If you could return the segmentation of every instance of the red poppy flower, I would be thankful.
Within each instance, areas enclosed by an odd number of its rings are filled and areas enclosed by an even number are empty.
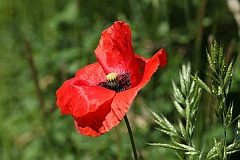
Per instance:
[[[131,40],[131,31],[128,25],[124,22],[118,21],[102,32],[102,35],[98,46],[95,51],[95,54],[98,62],[89,65],[77,71],[75,77],[64,82],[64,84],[56,91],[57,99],[56,104],[62,109],[59,111],[63,114],[71,114],[74,119],[75,125],[81,134],[94,137],[105,133],[115,126],[117,126],[126,114],[138,92],[150,79],[153,73],[157,70],[158,66],[165,67],[167,57],[165,51],[161,49],[151,58],[144,58],[134,53]]]

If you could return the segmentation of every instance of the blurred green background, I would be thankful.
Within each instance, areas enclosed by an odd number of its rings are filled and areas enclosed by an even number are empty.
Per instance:
[[[132,159],[132,153],[126,127],[124,122],[107,133],[97,138],[87,137],[80,135],[74,126],[72,117],[68,115],[61,115],[55,104],[56,99],[55,92],[65,80],[73,77],[76,71],[87,64],[95,62],[94,51],[98,44],[102,31],[111,25],[117,20],[123,20],[131,26],[134,52],[149,58],[160,48],[164,48],[168,55],[168,63],[166,67],[159,69],[145,88],[141,90],[129,111],[128,115],[133,131],[138,151],[143,159],[153,159],[172,160],[177,159],[173,151],[147,145],[148,142],[155,142],[168,143],[171,139],[155,129],[156,125],[153,121],[148,111],[148,107],[157,113],[166,115],[172,122],[177,121],[176,112],[171,101],[172,88],[171,84],[173,79],[178,84],[178,77],[181,64],[191,62],[194,74],[197,70],[201,78],[205,78],[204,72],[207,70],[206,53],[212,39],[216,38],[224,48],[229,61],[231,56],[236,58],[233,83],[230,99],[235,99],[235,113],[239,112],[240,84],[240,59],[237,55],[239,48],[239,42],[238,27],[233,15],[230,11],[225,0],[184,0],[180,1],[170,0],[83,0],[0,0],[0,141],[0,159],[7,160],[17,159],[22,160],[38,159],[51,160],[61,159],[65,160],[84,159],[82,160]],[[209,145],[212,141],[213,135],[217,136],[221,132],[217,124],[213,131],[206,127],[210,124],[215,124],[214,113],[207,101],[207,95],[201,102],[202,123],[198,124],[202,132],[202,145]],[[233,140],[233,132],[229,132],[229,140]],[[230,157],[234,159],[234,155]]]

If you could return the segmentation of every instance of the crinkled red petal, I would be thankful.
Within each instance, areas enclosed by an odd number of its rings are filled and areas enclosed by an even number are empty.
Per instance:
[[[99,108],[100,109],[95,112],[90,113],[86,116],[80,117],[75,118],[75,124],[78,129],[80,133],[89,136],[94,136],[92,137],[98,136],[107,132],[113,128],[114,127],[118,125],[123,118],[124,117],[137,94],[137,90],[133,88],[116,94],[112,102],[109,101],[109,106],[108,106],[106,102],[105,104],[99,107]]]
[[[134,85],[137,83],[138,79],[137,79],[139,75],[138,74],[139,67],[136,61],[136,59],[133,51],[131,39],[131,31],[129,27],[126,23],[119,21],[117,22],[116,22],[111,26],[102,32],[102,35],[98,46],[95,51],[95,53],[96,57],[103,68],[104,72],[107,74],[114,72],[120,74],[122,74],[126,72],[130,73],[131,77],[132,84]]]
[[[76,78],[86,81],[92,85],[95,86],[101,82],[106,81],[106,75],[103,70],[101,66],[98,62],[91,64],[84,67],[77,71],[76,76],[75,74],[75,78]]]
[[[108,99],[110,100],[106,100],[103,104],[98,106],[98,109],[83,116],[79,117],[75,117],[75,122],[74,120],[75,125],[80,133],[84,135],[89,136],[95,137],[100,135],[110,130],[113,126],[114,125],[106,125],[105,123],[107,115],[109,115],[111,111],[111,107],[112,99]],[[110,123],[114,123],[113,119]]]
[[[162,68],[163,67],[167,64],[167,56],[165,51],[163,50],[165,49],[161,49],[154,55],[157,56],[159,59],[159,64]],[[137,61],[140,67],[144,66],[151,58],[145,58],[137,54],[135,54],[135,56],[137,59]]]
[[[158,55],[160,63],[160,66],[163,67],[167,64],[167,55],[165,51],[163,50],[165,49],[160,49],[156,54]]]
[[[98,107],[109,103],[109,101],[112,101],[114,96],[115,96],[116,92],[101,87],[95,86],[89,86],[89,83],[85,81],[81,80],[77,78],[72,78],[64,83],[56,92],[57,96],[57,100],[56,104],[61,108],[60,112],[64,114],[70,114],[74,117],[80,117],[86,115],[91,112],[94,112],[100,108]]]
[[[164,67],[166,64],[167,56],[164,50],[165,49],[161,49],[151,58],[144,58],[138,55],[136,55],[137,61],[142,68],[142,78],[140,82],[137,86],[133,87],[137,90],[138,90],[145,86],[150,80],[153,74],[154,73],[155,73],[158,67],[159,66]]]

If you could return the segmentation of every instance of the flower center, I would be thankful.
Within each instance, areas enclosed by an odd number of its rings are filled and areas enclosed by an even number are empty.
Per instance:
[[[130,75],[129,73],[126,73],[118,75],[117,73],[111,72],[113,73],[109,73],[106,77],[106,82],[101,82],[97,85],[101,87],[102,87],[119,92],[129,89],[131,84]]]

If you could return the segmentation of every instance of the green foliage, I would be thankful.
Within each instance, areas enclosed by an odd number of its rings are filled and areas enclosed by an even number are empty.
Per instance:
[[[178,119],[178,132],[175,128],[164,116],[159,117],[156,113],[152,112],[152,113],[155,118],[157,123],[160,127],[160,131],[170,136],[171,140],[172,140],[172,144],[167,144],[155,143],[149,144],[151,145],[169,148],[176,150],[177,154],[180,159],[195,159],[201,157],[202,153],[195,148],[195,141],[194,139],[196,123],[196,115],[198,111],[198,104],[201,97],[202,89],[198,87],[198,84],[190,78],[191,69],[190,64],[182,66],[182,70],[180,72],[180,90],[173,81],[173,102],[177,111],[180,116]],[[198,77],[195,75],[195,79]]]
[[[159,126],[159,130],[164,133],[168,135],[172,139],[172,144],[152,143],[150,145],[163,147],[173,149],[177,152],[177,156],[181,159],[216,159],[227,160],[229,155],[236,152],[240,151],[239,130],[239,121],[237,124],[235,134],[235,139],[229,144],[227,144],[227,131],[232,123],[237,119],[239,120],[240,114],[233,120],[233,110],[234,106],[232,102],[227,106],[226,100],[231,88],[233,72],[233,62],[232,60],[228,66],[226,66],[225,58],[222,47],[219,47],[215,40],[211,48],[211,55],[207,54],[209,65],[211,72],[207,74],[211,81],[211,88],[196,75],[194,76],[189,75],[191,71],[190,64],[182,66],[182,70],[180,72],[180,90],[173,81],[173,102],[179,115],[180,115],[182,119],[178,118],[177,130],[172,123],[167,120],[162,114],[160,118],[156,113],[152,112],[152,113],[155,118],[155,120]],[[202,89],[204,90],[209,94],[217,99],[219,101],[215,107],[215,113],[222,127],[223,133],[222,137],[219,139],[213,138],[214,143],[212,147],[209,151],[204,149],[205,146],[198,147],[196,143],[198,137],[195,134],[198,121],[197,117],[197,113],[199,106],[199,102],[201,98]]]
[[[176,134],[189,141],[192,135],[200,125],[191,118],[196,114],[197,118],[200,111],[193,112],[195,104],[190,100],[186,101],[185,96],[191,94],[192,99],[196,93],[191,90],[192,79],[182,70],[182,77],[178,77],[178,71],[181,63],[191,61],[191,64],[201,63],[198,68],[193,67],[194,71],[199,70],[198,75],[203,79],[201,72],[205,69],[206,58],[203,50],[208,46],[207,40],[213,36],[219,39],[234,55],[239,49],[239,43],[236,23],[232,14],[227,8],[225,0],[213,1],[207,1],[204,14],[201,13],[201,0],[188,0],[178,1],[160,0],[125,0],[117,1],[107,0],[103,1],[95,0],[28,0],[0,0],[0,100],[0,159],[6,160],[13,159],[25,160],[32,159],[82,159],[86,160],[95,159],[132,159],[131,148],[125,125],[121,123],[120,125],[104,135],[97,138],[85,137],[79,134],[74,126],[72,117],[60,114],[55,104],[56,99],[55,92],[65,80],[73,77],[77,70],[86,65],[95,62],[94,51],[97,45],[102,31],[117,20],[124,20],[130,25],[132,32],[133,47],[135,52],[145,57],[151,57],[158,49],[163,47],[168,55],[167,66],[158,70],[151,80],[149,84],[140,91],[128,114],[139,153],[143,159],[157,159],[164,156],[163,160],[176,160],[175,154],[166,149],[155,147],[149,147],[145,142],[160,142],[167,144],[171,141],[161,132],[155,130],[155,124],[151,120],[147,110],[157,111],[161,121],[169,124],[164,127],[168,133],[173,126],[177,132],[174,137],[176,141],[173,145],[182,148],[181,152],[198,153],[193,151],[191,146],[186,141],[182,146]],[[240,56],[237,56],[234,68],[234,75],[231,90],[239,94],[240,80]],[[238,102],[235,100],[226,111],[227,115],[226,120],[227,127],[235,123]],[[237,145],[239,138],[239,124],[235,132],[235,138],[229,136],[229,140],[234,139],[235,143],[229,144],[226,148],[227,152],[236,152]],[[214,90],[227,91],[230,99],[232,94],[227,87],[231,80],[231,75],[220,81],[227,86]],[[26,56],[27,43],[28,41],[34,66],[32,69]],[[174,91],[179,93],[170,98],[172,79],[176,82]],[[217,136],[220,132],[219,126],[215,126],[214,131],[218,145],[221,141]],[[34,68],[40,91],[37,91],[32,72]],[[210,131],[201,136],[206,139],[213,138]],[[218,84],[219,78],[211,76],[214,83]],[[230,73],[231,67],[226,67],[226,74]],[[229,47],[232,40],[236,42],[235,46]],[[205,119],[209,119],[206,113],[201,113]],[[229,135],[233,134],[233,129],[229,128]],[[179,80],[183,87],[177,88]],[[211,156],[216,154],[214,148]],[[183,156],[178,152],[178,157]],[[196,129],[192,127],[196,123]],[[202,21],[199,20],[202,14]],[[188,110],[186,115],[186,105]],[[175,106],[173,107],[172,98]],[[198,77],[192,76],[193,79]]]

